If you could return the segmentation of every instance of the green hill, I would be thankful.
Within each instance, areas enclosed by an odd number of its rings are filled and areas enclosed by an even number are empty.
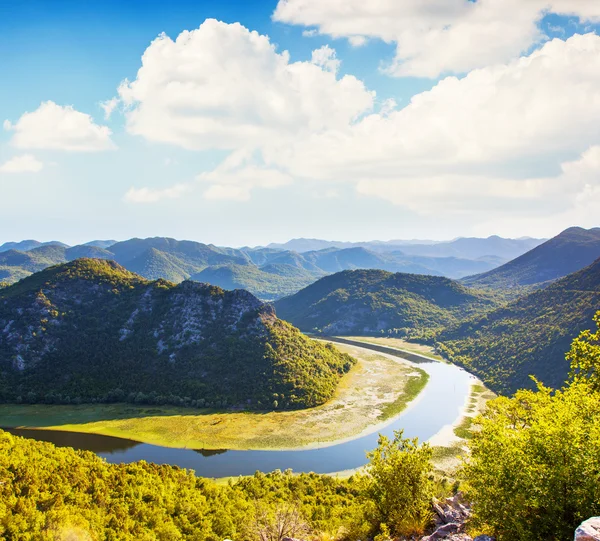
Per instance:
[[[402,335],[416,336],[454,323],[458,320],[495,307],[498,303],[493,297],[468,288],[455,281],[441,277],[386,272],[377,270],[346,271],[325,277],[292,296],[275,302],[277,314],[305,331],[318,331],[328,334],[354,334],[377,333],[383,331],[395,331]]]
[[[230,264],[221,266],[212,266],[193,276],[189,279],[196,281],[209,283],[228,290],[239,289],[245,289],[265,300],[270,301],[292,294],[315,281],[315,274],[298,267],[282,264],[269,264],[260,268],[252,264],[244,265],[236,265]]]
[[[227,292],[217,287],[187,281],[177,285],[161,280],[151,282],[110,261],[81,259],[44,270],[0,291],[0,399],[6,401],[51,402],[128,401],[193,405],[242,405],[257,408],[303,408],[323,403],[331,397],[341,376],[351,368],[353,360],[332,347],[310,340],[289,324],[276,318],[273,308],[261,302],[246,291]]]
[[[588,230],[577,227],[573,227],[563,232],[519,257],[495,269],[485,273],[465,278],[461,281],[468,286],[501,290],[515,290],[518,294],[524,289],[543,286],[550,282],[587,267],[600,256],[600,227]]]
[[[438,346],[452,361],[462,365],[480,377],[496,391],[507,393],[534,386],[528,375],[533,374],[544,383],[556,388],[560,387],[567,377],[569,365],[564,358],[572,340],[583,330],[593,327],[592,317],[600,308],[600,259],[589,266],[556,282],[545,289],[534,292],[512,303],[473,320],[465,322],[438,335]]]

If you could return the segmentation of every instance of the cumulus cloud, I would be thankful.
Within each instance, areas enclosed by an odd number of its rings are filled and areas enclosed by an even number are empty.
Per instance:
[[[277,188],[295,182],[309,183],[312,194],[337,193],[337,183],[350,183],[363,196],[380,198],[424,216],[471,216],[485,224],[509,216],[524,220],[569,214],[598,199],[598,184],[588,172],[584,183],[574,171],[580,163],[591,164],[600,143],[600,37],[590,34],[549,41],[530,54],[508,62],[470,71],[465,77],[446,77],[402,107],[393,100],[384,100],[375,108],[375,95],[354,77],[337,77],[338,66],[335,51],[327,46],[315,51],[310,62],[291,62],[288,53],[278,53],[267,38],[240,26],[208,21],[197,30],[183,33],[174,42],[163,35],[148,47],[136,80],[122,84],[118,94],[128,109],[127,130],[154,141],[164,141],[190,149],[228,149],[232,153],[217,169],[198,176],[206,199],[247,201],[254,191]],[[160,200],[169,196],[162,192],[136,190],[128,198]]]
[[[367,37],[379,38],[397,46],[395,59],[387,70],[397,76],[436,77],[443,73],[464,73],[473,69],[505,62],[528,50],[531,46],[545,40],[538,23],[547,12],[577,16],[583,21],[600,22],[600,3],[595,0],[465,0],[382,0],[375,2],[360,0],[280,0],[273,15],[274,20],[293,24],[316,27],[320,33],[336,37],[347,37],[353,45],[362,44]]]
[[[566,41],[553,40],[528,56],[503,65],[473,71],[463,78],[449,77],[441,81],[429,91],[414,96],[408,105],[401,109],[393,109],[393,103],[387,103],[380,113],[370,115],[342,130],[330,130],[297,140],[269,158],[276,162],[285,162],[297,175],[325,180],[346,179],[365,180],[379,178],[400,179],[413,176],[437,176],[442,173],[468,175],[476,173],[486,175],[502,170],[522,171],[525,163],[554,164],[558,168],[558,160],[577,155],[600,140],[600,37],[590,34],[575,36]]]
[[[137,203],[155,203],[163,200],[178,199],[187,192],[190,191],[190,186],[185,184],[178,184],[171,187],[160,189],[154,189],[145,187],[139,188],[131,187],[126,193],[124,198],[126,202]]]
[[[24,113],[15,124],[4,121],[4,129],[14,132],[10,142],[14,147],[24,149],[42,149],[72,151],[99,151],[116,148],[111,139],[111,131],[108,127],[95,124],[90,115],[77,111],[71,106],[61,106],[51,101],[45,101],[35,111]]]
[[[276,169],[267,167],[263,164],[257,163],[256,157],[247,151],[238,151],[231,155],[215,170],[198,175],[197,180],[202,183],[207,183],[211,184],[204,192],[205,199],[222,200],[231,200],[244,201],[250,199],[251,193],[255,188],[270,189],[278,188],[293,183],[292,177]]]
[[[337,79],[334,69],[338,66],[333,49],[320,50],[315,57],[317,62],[291,62],[287,51],[279,53],[267,37],[251,31],[239,24],[228,24],[208,19],[196,30],[183,32],[174,40],[163,34],[153,41],[143,54],[142,63],[135,80],[123,82],[118,91],[120,99],[126,106],[127,131],[150,140],[175,144],[190,149],[225,149],[256,148],[337,127],[348,125],[373,107],[374,93],[367,90],[362,82],[350,75]]]
[[[341,62],[337,57],[336,51],[327,45],[325,45],[319,49],[312,51],[312,63],[320,67],[329,72],[336,73],[339,69]]]
[[[44,164],[32,155],[28,154],[15,156],[0,166],[0,173],[37,173],[43,169]]]

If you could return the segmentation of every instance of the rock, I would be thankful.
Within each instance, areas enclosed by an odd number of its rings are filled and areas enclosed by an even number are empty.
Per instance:
[[[462,493],[458,492],[454,497],[448,498],[442,503],[434,501],[433,504],[433,509],[436,515],[435,520],[436,525],[454,523],[464,523],[471,515],[471,510]]]
[[[439,527],[432,534],[428,536],[423,538],[422,541],[433,541],[443,539],[449,539],[451,535],[459,533],[463,528],[463,524],[455,523],[450,523]]]
[[[495,538],[485,535],[479,535],[481,536],[477,536],[473,541],[495,541]]]
[[[600,541],[600,517],[594,517],[587,520],[580,525],[576,530],[574,540],[577,541]]]

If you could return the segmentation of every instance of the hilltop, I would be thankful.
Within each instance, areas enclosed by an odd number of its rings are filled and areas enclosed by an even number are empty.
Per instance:
[[[562,277],[585,268],[600,257],[600,227],[587,230],[577,227],[568,229],[551,239],[513,260],[491,271],[462,279],[463,283],[472,287],[511,290],[518,290],[543,286]]]
[[[305,331],[318,331],[328,334],[366,334],[390,331],[410,336],[446,326],[477,313],[498,306],[495,297],[467,288],[455,281],[442,277],[387,272],[376,270],[346,271],[325,277],[290,297],[277,301],[275,305],[278,315]]]
[[[0,290],[0,400],[63,403],[101,401],[126,401],[220,407],[230,405],[267,409],[302,408],[321,404],[331,397],[341,376],[352,368],[353,359],[332,347],[310,340],[289,324],[276,318],[273,308],[245,291],[226,291],[214,286],[187,281],[177,285],[163,280],[149,281],[114,262],[95,259],[81,259],[46,269]]]
[[[571,342],[580,332],[593,326],[592,318],[600,306],[600,258],[591,265],[558,281],[544,289],[534,292],[492,312],[442,332],[436,337],[438,349],[452,360],[480,377],[496,392],[511,393],[520,388],[530,388],[535,387],[528,375],[534,375],[545,384],[559,389],[568,375],[569,365],[564,356]]]

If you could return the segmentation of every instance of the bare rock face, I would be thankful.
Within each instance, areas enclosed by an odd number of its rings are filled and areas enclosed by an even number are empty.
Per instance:
[[[600,541],[600,517],[592,517],[581,524],[576,530],[574,540],[577,541]]]

